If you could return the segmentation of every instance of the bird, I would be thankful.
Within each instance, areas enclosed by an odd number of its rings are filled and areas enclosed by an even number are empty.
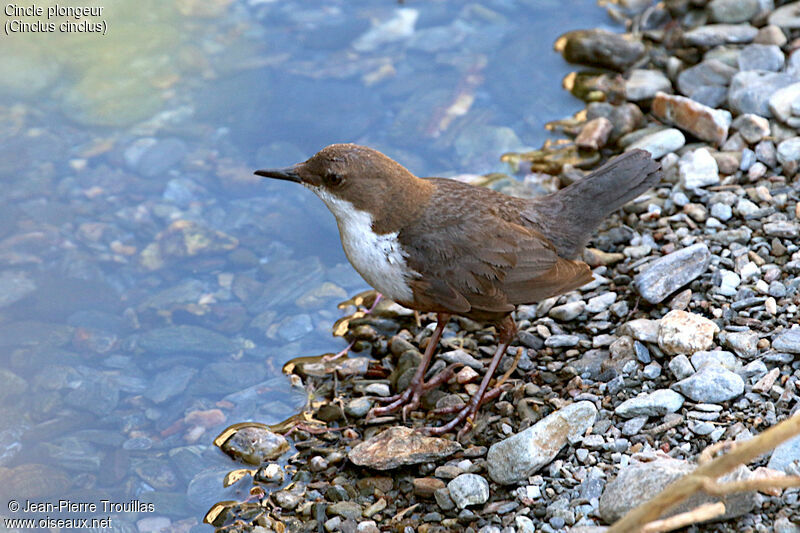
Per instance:
[[[589,265],[577,258],[600,223],[612,213],[659,182],[662,168],[647,151],[637,149],[622,153],[582,179],[550,194],[524,199],[445,178],[421,178],[378,150],[355,144],[331,144],[303,162],[284,168],[256,170],[255,175],[301,184],[316,194],[334,215],[345,254],[356,271],[382,295],[410,309],[435,314],[438,321],[408,388],[387,400],[388,405],[373,408],[368,416],[386,415],[402,408],[404,416],[418,405],[422,395],[443,381],[441,374],[425,382],[424,377],[447,323],[454,314],[496,326],[498,346],[475,394],[455,412],[456,416],[444,425],[423,428],[428,434],[441,435],[463,424],[459,437],[473,425],[499,362],[518,333],[512,314],[518,305],[530,304],[579,288],[594,279]]]

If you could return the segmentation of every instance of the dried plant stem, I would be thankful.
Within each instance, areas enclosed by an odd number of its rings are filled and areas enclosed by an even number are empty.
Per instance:
[[[697,492],[706,490],[716,494],[725,494],[747,490],[757,490],[766,486],[773,487],[800,486],[800,479],[793,477],[780,478],[767,480],[756,479],[719,484],[713,481],[740,466],[747,463],[800,433],[800,413],[764,431],[750,440],[736,443],[727,453],[713,459],[709,458],[713,452],[724,448],[721,444],[714,445],[710,453],[701,454],[702,462],[693,472],[671,483],[655,497],[631,510],[608,529],[606,533],[632,533],[642,531],[645,525],[656,520],[665,512]]]
[[[683,513],[661,520],[656,520],[645,525],[642,529],[642,533],[659,533],[671,531],[693,524],[714,518],[720,516],[725,513],[726,507],[722,502],[703,504],[690,511]]]

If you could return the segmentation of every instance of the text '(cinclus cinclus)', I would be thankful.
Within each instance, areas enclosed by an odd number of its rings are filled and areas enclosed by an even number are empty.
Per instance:
[[[572,259],[579,255],[595,228],[605,217],[650,188],[660,180],[660,165],[645,151],[636,149],[619,156],[581,180],[551,194],[532,199],[522,199],[443,178],[418,178],[398,163],[376,150],[353,144],[336,144],[326,147],[306,161],[287,168],[255,171],[260,176],[298,182],[315,192],[335,216],[346,256],[362,277],[380,293],[408,308],[437,313],[438,323],[408,390],[387,400],[392,403],[372,410],[372,415],[383,415],[403,407],[403,414],[416,407],[422,394],[447,379],[437,375],[426,383],[423,378],[447,322],[453,314],[496,324],[499,345],[477,391],[452,421],[438,427],[426,428],[430,434],[443,434],[466,420],[463,431],[470,427],[482,402],[500,392],[486,393],[493,374],[517,331],[511,314],[517,305],[530,304],[577,288],[593,280],[588,264]]]

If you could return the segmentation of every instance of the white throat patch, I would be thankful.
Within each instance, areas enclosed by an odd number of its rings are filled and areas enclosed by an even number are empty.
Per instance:
[[[309,186],[312,191],[323,201],[336,218],[344,251],[349,261],[364,279],[368,283],[391,300],[409,302],[413,301],[413,292],[407,282],[419,276],[407,266],[406,257],[398,240],[398,233],[378,234],[372,230],[373,218],[370,213],[355,208],[352,203],[332,195],[325,188]]]

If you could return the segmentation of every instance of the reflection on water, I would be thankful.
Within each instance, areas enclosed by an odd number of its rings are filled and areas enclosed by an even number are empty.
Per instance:
[[[286,360],[341,349],[343,343],[330,335],[340,313],[335,304],[367,287],[345,261],[331,215],[305,190],[254,179],[251,169],[296,163],[328,143],[351,141],[371,145],[395,157],[418,174],[504,170],[501,153],[543,143],[543,122],[564,116],[577,106],[559,87],[567,68],[550,48],[556,35],[568,29],[606,24],[604,14],[588,2],[514,1],[404,3],[356,1],[317,2],[202,0],[103,1],[108,35],[52,33],[3,35],[0,62],[0,282],[0,491],[3,500],[94,503],[97,508],[38,509],[29,513],[0,510],[4,518],[110,516],[114,530],[137,531],[208,529],[198,522],[214,501],[246,498],[236,484],[224,489],[221,480],[234,466],[211,442],[227,424],[250,421],[272,424],[295,414],[307,399],[279,373]]]

